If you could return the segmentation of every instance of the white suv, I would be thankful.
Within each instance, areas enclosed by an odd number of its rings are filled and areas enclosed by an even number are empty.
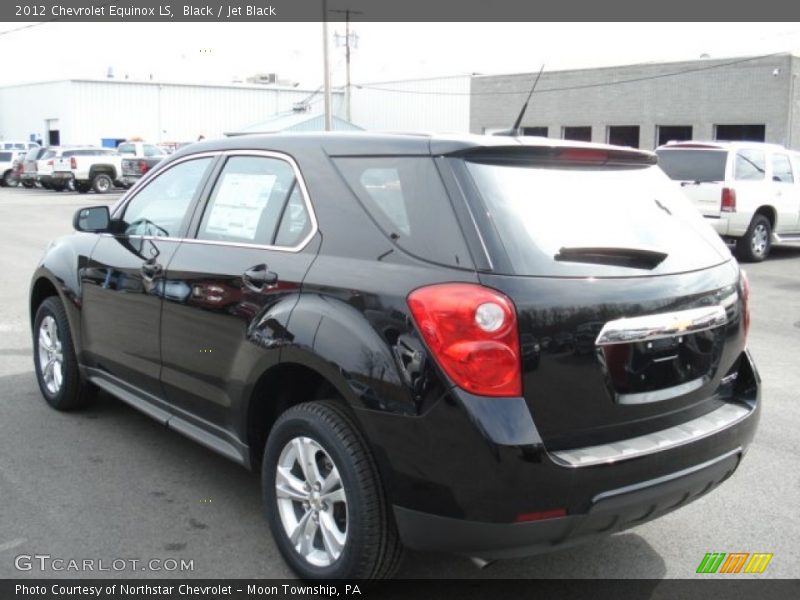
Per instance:
[[[685,193],[724,239],[734,244],[737,257],[743,261],[761,261],[768,255],[772,242],[800,240],[800,157],[780,145],[750,142],[679,142],[666,144],[656,149],[661,167],[671,179],[679,181]]]

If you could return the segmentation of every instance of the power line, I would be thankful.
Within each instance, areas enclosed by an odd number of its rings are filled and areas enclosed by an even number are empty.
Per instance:
[[[38,22],[6,30],[0,31],[0,36],[8,35],[16,32],[33,28],[44,25],[60,19],[55,18],[50,20],[42,22]]]
[[[553,92],[605,87],[678,76],[696,72],[706,71],[740,64],[785,54],[785,51],[773,53],[740,59],[727,62],[701,66],[672,72],[608,82],[601,82],[541,89],[537,89],[535,93],[540,94]],[[410,90],[387,88],[365,84],[357,84],[353,87],[360,89],[406,94],[450,96],[475,96],[518,95],[527,94],[529,90],[500,91],[488,92],[458,92],[436,91]]]

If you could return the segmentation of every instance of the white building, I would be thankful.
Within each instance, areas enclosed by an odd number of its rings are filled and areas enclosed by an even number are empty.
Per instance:
[[[275,115],[290,113],[296,103],[309,102],[312,112],[322,112],[323,96],[320,90],[311,90],[277,85],[235,84],[222,85],[173,83],[111,79],[70,79],[58,81],[0,87],[0,139],[40,140],[45,144],[85,144],[115,146],[118,141],[134,137],[156,142],[183,142],[196,140],[198,136],[215,137],[265,120]],[[353,85],[351,89],[351,122],[364,129],[386,131],[417,131],[468,132],[470,125],[470,75]],[[345,94],[341,89],[332,93],[333,115],[346,119]]]
[[[451,76],[410,80],[379,82],[352,86],[351,97],[351,122],[365,129],[387,131],[470,132],[470,75]]]
[[[318,91],[290,87],[240,84],[219,85],[207,84],[189,84],[107,79],[73,79],[0,87],[0,139],[42,140],[46,144],[85,144],[115,146],[117,141],[135,137],[157,142],[177,142],[194,141],[200,136],[215,137],[279,113],[291,112],[294,104],[309,101],[314,110],[321,110],[322,96]],[[342,118],[342,91],[333,92],[333,113]]]

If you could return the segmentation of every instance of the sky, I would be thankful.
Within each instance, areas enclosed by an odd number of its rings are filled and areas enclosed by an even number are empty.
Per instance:
[[[692,59],[707,57],[720,58],[785,51],[800,54],[800,23],[356,23],[351,25],[359,38],[358,48],[352,51],[351,71],[353,84],[473,73],[490,74],[538,71],[543,63],[548,70]],[[302,88],[315,89],[322,84],[322,23],[51,23],[12,32],[23,23],[0,23],[0,55],[7,57],[0,72],[0,85],[79,77],[106,78],[110,68],[116,78],[190,82],[227,83],[260,72],[277,73],[279,78],[296,83]],[[334,47],[332,34],[345,32],[343,23],[329,23],[333,85],[345,84],[344,49]]]

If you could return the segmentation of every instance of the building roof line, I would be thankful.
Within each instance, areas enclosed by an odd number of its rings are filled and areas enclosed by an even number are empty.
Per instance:
[[[185,82],[129,79],[125,80],[106,78],[66,78],[53,80],[35,81],[4,85],[0,85],[0,89],[64,83],[116,84],[125,85],[142,85],[180,87],[204,87],[229,89],[262,90],[293,92],[304,94],[313,93],[313,89],[286,86],[254,84],[199,82]],[[342,90],[332,89],[333,93],[342,94]]]
[[[549,75],[567,73],[575,73],[591,71],[616,70],[624,68],[672,66],[677,65],[693,65],[699,63],[719,63],[723,64],[733,61],[741,62],[775,58],[799,58],[791,52],[775,52],[777,53],[763,54],[731,55],[726,57],[708,58],[699,58],[683,60],[642,62],[638,63],[628,63],[590,67],[569,68],[554,70],[545,70],[544,75]],[[537,71],[519,71],[510,73],[477,74],[472,77],[478,79],[497,77],[529,77]]]

